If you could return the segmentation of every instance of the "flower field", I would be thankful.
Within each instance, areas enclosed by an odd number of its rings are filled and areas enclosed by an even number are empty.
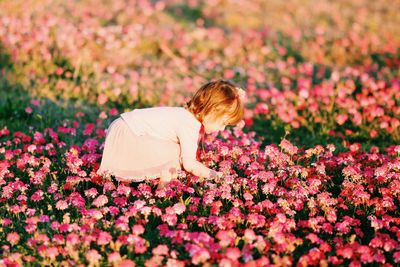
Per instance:
[[[400,261],[400,28],[399,3],[382,0],[336,1],[188,0],[151,1],[147,0],[84,1],[16,0],[0,2],[0,266],[303,266],[398,266]],[[182,171],[178,179],[162,189],[157,189],[157,180],[139,183],[119,183],[114,178],[95,175],[100,163],[107,126],[121,113],[135,108],[166,105],[182,106],[204,82],[216,78],[230,79],[247,91],[244,123],[207,136],[202,145],[201,161],[214,169],[225,173],[221,180],[206,181]]]

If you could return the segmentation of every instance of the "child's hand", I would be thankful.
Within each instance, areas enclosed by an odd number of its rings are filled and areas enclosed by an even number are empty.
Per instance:
[[[219,181],[220,179],[221,177],[222,179],[223,173],[224,172],[218,172],[214,170],[211,170],[209,179],[214,179],[212,180]]]

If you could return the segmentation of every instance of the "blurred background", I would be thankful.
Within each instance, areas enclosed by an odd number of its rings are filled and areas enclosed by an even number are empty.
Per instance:
[[[191,0],[187,1],[113,0],[56,1],[52,0],[2,0],[0,4],[0,129],[6,127],[12,131],[33,131],[79,121],[85,123],[97,121],[97,125],[104,128],[118,114],[134,108],[161,105],[183,105],[198,87],[208,80],[222,78],[229,79],[245,89],[248,95],[246,115],[246,130],[253,130],[267,143],[278,142],[284,136],[296,144],[308,146],[331,142],[343,147],[358,141],[365,149],[374,145],[383,147],[400,141],[400,89],[399,76],[400,54],[400,1],[340,0],[336,1],[278,0]]]

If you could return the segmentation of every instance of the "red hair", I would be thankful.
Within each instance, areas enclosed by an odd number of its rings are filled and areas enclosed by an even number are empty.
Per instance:
[[[187,104],[188,110],[193,113],[200,122],[203,122],[204,117],[208,114],[214,115],[214,117],[218,117],[226,115],[229,117],[228,121],[228,125],[236,125],[243,119],[244,113],[244,107],[237,88],[233,83],[225,80],[216,80],[205,84],[200,87],[189,102]]]

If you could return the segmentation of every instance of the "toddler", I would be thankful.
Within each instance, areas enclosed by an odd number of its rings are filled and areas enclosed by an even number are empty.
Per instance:
[[[138,109],[123,113],[111,123],[107,131],[101,164],[97,173],[114,175],[118,181],[142,181],[148,179],[160,178],[160,185],[164,185],[172,179],[177,178],[178,170],[182,169],[204,179],[219,177],[221,173],[207,167],[199,161],[199,153],[198,144],[204,133],[211,133],[221,131],[228,125],[236,125],[242,120],[244,112],[243,99],[244,91],[230,82],[223,80],[218,80],[207,83],[200,87],[185,107],[157,107]]]

